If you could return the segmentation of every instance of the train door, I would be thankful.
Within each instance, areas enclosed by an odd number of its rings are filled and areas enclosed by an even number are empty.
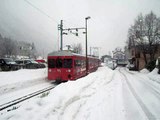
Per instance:
[[[69,80],[73,80],[74,79],[73,76],[73,59],[70,57],[65,57],[63,60],[63,67],[64,79]]]
[[[55,59],[53,58],[48,58],[48,80],[54,80],[55,78],[54,74],[55,76],[55,67],[56,69]]]
[[[55,59],[56,68],[56,72],[55,76],[56,80],[62,80],[63,78],[62,74],[63,76],[63,68],[62,70],[63,63],[63,59],[59,57]]]

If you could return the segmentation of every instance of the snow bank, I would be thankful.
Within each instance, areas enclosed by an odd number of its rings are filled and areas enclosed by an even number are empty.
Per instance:
[[[158,75],[158,68],[154,68],[156,69],[152,69],[154,70],[149,73],[151,75]]]
[[[43,83],[41,82],[46,82],[47,73],[47,69],[45,68],[43,69],[33,69],[35,70],[27,69],[22,69],[17,71],[1,72],[0,73],[0,94],[3,95],[1,94],[6,94],[6,93],[15,91],[21,89],[32,86],[38,84]]]
[[[160,74],[158,74],[158,68],[155,68],[153,71],[148,74],[148,77],[152,80],[157,82],[160,83]]]
[[[110,81],[113,80],[114,72],[110,69],[106,67],[100,67],[97,72],[92,73],[85,77],[77,80],[78,81],[70,81],[66,83],[63,83],[59,85],[54,89],[53,89],[47,97],[43,98],[38,98],[23,105],[18,109],[10,112],[5,115],[1,116],[3,120],[29,120],[27,119],[34,120],[56,120],[60,119],[65,120],[74,120],[72,119],[81,120],[88,119],[92,120],[96,120],[117,119],[123,119],[123,113],[119,112],[119,114],[115,115],[115,107],[119,109],[122,109],[121,105],[122,101],[120,102],[121,99],[117,98],[122,95],[119,92],[121,87],[116,86],[118,87],[113,88],[113,86],[109,84],[110,82],[113,84],[117,85],[118,84]],[[117,110],[120,111],[124,112],[121,110]]]
[[[17,71],[1,72],[0,73],[0,86],[11,84],[20,82],[24,81],[22,82],[34,80],[36,79],[43,78],[47,77],[47,70],[46,68],[44,69],[33,69],[35,70],[27,69],[22,69]]]
[[[141,70],[140,73],[150,73],[148,72],[150,71],[145,68]]]

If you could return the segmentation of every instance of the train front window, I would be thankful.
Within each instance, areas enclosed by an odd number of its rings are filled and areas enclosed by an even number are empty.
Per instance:
[[[55,68],[55,60],[53,59],[48,59],[48,68]]]
[[[72,68],[72,59],[64,59],[63,66],[65,68]]]
[[[58,68],[62,68],[62,59],[58,58],[56,60],[56,67]]]

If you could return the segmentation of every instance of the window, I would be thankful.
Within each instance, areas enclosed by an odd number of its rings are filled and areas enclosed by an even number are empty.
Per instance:
[[[56,60],[56,67],[58,68],[62,68],[62,59],[58,58]]]
[[[72,68],[72,59],[64,59],[63,66],[65,68]]]
[[[7,58],[3,60],[6,62],[13,62],[13,60],[11,59],[7,59]]]
[[[16,60],[15,62],[18,64],[23,64],[23,61],[21,60]]]
[[[75,60],[75,64],[76,68],[77,66],[81,66],[81,60]]]
[[[48,68],[55,68],[55,60],[53,59],[48,59]]]
[[[1,64],[5,63],[4,62],[1,58],[0,63]]]

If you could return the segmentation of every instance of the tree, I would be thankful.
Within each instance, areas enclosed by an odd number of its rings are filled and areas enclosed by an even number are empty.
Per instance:
[[[160,18],[156,18],[158,17],[151,11],[149,14],[145,15],[145,17],[141,14],[139,14],[133,25],[129,28],[128,33],[128,48],[133,47],[137,48],[137,49],[143,53],[144,58],[146,65],[148,62],[146,58],[146,54],[149,54],[150,56],[150,61],[154,60],[155,53],[157,52],[158,47],[160,43]]]
[[[158,46],[160,42],[160,18],[157,18],[155,14],[152,12],[151,13],[146,15],[145,20],[145,30],[144,34],[147,38],[149,47],[149,52],[151,60],[150,58],[151,62],[154,58],[155,53],[157,50]],[[153,46],[154,44],[154,48]]]
[[[4,44],[3,42],[4,50],[4,55],[6,55],[10,57],[10,56],[15,55],[16,55],[16,45],[14,41],[9,38],[4,38]]]
[[[3,55],[3,39],[0,33],[0,57],[4,56]]]
[[[5,38],[1,36],[1,33],[0,35],[0,57],[16,57],[18,55],[24,56],[28,56],[30,58],[36,58],[36,54],[37,54],[35,45],[34,44],[33,42],[32,44],[25,42],[13,40],[9,38],[5,37]]]
[[[74,54],[75,53],[82,54],[82,47],[81,43],[77,43],[79,44],[73,44],[72,46]]]
[[[16,45],[14,41],[9,38],[3,38],[0,33],[0,57],[6,57],[6,56],[8,57],[12,56],[16,56],[17,51],[16,50]]]

